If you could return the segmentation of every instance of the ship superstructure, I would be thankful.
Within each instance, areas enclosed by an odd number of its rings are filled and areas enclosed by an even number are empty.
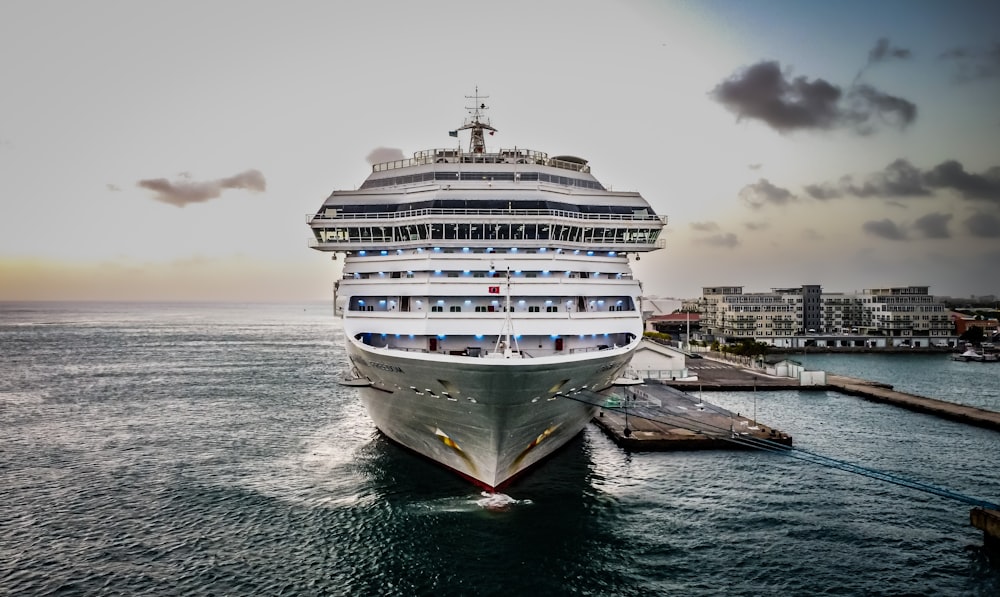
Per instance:
[[[637,192],[610,192],[592,175],[586,159],[519,148],[486,151],[485,134],[497,132],[483,116],[486,106],[478,92],[468,120],[452,133],[471,131],[468,152],[460,147],[419,151],[409,159],[377,164],[358,190],[333,192],[309,219],[313,248],[344,255],[342,278],[335,283],[335,310],[342,319],[353,376],[346,383],[357,386],[367,410],[378,428],[393,440],[456,471],[488,489],[496,489],[574,437],[595,414],[594,397],[607,392],[622,375],[643,334],[639,282],[633,278],[628,256],[662,247],[659,234],[666,223]]]

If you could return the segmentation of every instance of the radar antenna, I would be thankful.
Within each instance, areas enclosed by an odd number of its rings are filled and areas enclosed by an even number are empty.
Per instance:
[[[469,149],[470,153],[485,153],[485,148],[484,131],[490,131],[491,135],[498,130],[491,126],[488,118],[484,119],[482,112],[489,108],[482,100],[486,99],[490,96],[480,96],[478,90],[478,86],[476,86],[474,96],[464,96],[475,101],[472,107],[466,106],[470,116],[466,120],[464,124],[455,131],[471,129],[471,135]]]

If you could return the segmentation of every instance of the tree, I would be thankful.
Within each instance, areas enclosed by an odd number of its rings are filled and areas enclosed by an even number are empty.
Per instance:
[[[976,344],[982,342],[985,336],[983,328],[978,326],[974,326],[967,329],[964,333],[959,336],[959,340],[970,342]]]

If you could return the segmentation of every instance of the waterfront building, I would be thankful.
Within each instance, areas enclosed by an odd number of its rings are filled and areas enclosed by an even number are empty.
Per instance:
[[[853,293],[824,293],[818,284],[788,288],[772,288],[770,292],[745,293],[742,286],[703,287],[703,293],[697,304],[702,316],[701,328],[704,334],[725,343],[741,339],[750,339],[775,344],[785,344],[775,339],[812,334],[830,334],[886,337],[891,339],[882,344],[889,346],[920,345],[942,345],[954,336],[953,326],[944,306],[928,293],[928,286],[906,286],[868,289]],[[851,345],[867,345],[853,341]]]

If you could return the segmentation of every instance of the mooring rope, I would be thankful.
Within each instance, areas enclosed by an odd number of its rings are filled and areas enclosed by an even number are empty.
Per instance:
[[[573,395],[561,394],[561,396],[587,404],[656,423],[666,424],[697,433],[711,434],[719,439],[739,445],[765,451],[780,453],[799,460],[860,475],[961,502],[966,504],[989,509],[1000,510],[1000,504],[970,496],[936,485],[879,470],[783,444],[772,440],[739,435],[733,429],[707,423],[682,414],[664,414],[662,420],[633,411],[628,413],[628,407],[613,407],[605,406],[603,396],[589,391],[581,391],[574,394],[586,394],[602,402],[584,400]],[[732,414],[722,408],[701,402],[705,406],[719,414]],[[677,425],[667,419],[683,422]]]

